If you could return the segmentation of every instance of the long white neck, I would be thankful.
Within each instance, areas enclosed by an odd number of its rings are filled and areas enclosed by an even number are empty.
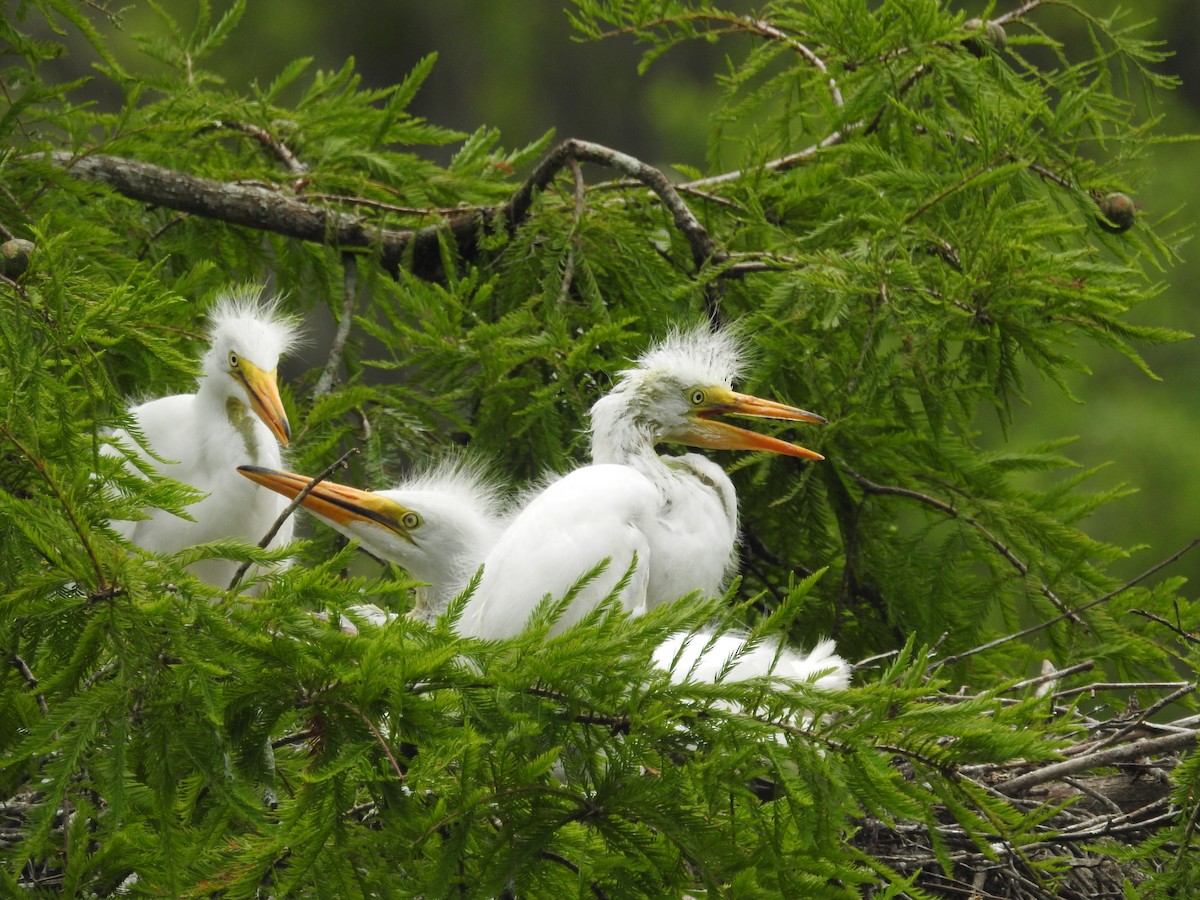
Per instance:
[[[231,432],[202,434],[197,436],[197,440],[224,445],[224,454],[240,460],[240,464],[269,464],[278,457],[272,451],[276,439],[242,398],[227,390],[222,390],[218,380],[211,376],[203,376],[198,380],[195,398],[200,421],[227,424]]]
[[[596,402],[591,409],[591,455],[593,464],[605,464],[609,463],[631,465],[644,471],[652,470],[663,465],[654,449],[655,437],[646,419],[640,412],[633,394],[616,389]]]

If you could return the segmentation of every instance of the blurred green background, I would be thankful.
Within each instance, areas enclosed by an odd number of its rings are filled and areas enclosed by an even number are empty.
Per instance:
[[[629,35],[598,42],[579,42],[561,5],[531,0],[429,0],[421,2],[250,0],[245,16],[229,41],[208,62],[234,89],[269,80],[294,58],[311,55],[317,68],[338,69],[352,56],[366,86],[382,87],[399,81],[423,55],[438,53],[438,63],[410,110],[435,123],[469,132],[484,124],[500,128],[505,146],[521,146],[553,128],[559,138],[580,137],[613,146],[664,168],[678,162],[706,169],[706,134],[725,54],[739,58],[746,48],[733,41],[674,49],[639,76],[640,49]],[[1095,537],[1138,550],[1115,571],[1130,578],[1200,533],[1200,479],[1195,471],[1200,438],[1200,367],[1195,340],[1142,349],[1159,382],[1148,378],[1122,356],[1089,346],[1078,350],[1091,375],[1073,378],[1074,401],[1052,385],[1028,380],[1028,404],[1015,412],[1013,427],[1005,435],[992,412],[981,412],[979,427],[998,448],[1006,441],[1021,447],[1065,436],[1079,436],[1067,453],[1087,468],[1112,462],[1093,482],[1096,489],[1125,482],[1137,492],[1097,512],[1088,529]],[[1151,21],[1145,35],[1165,42],[1174,55],[1162,67],[1182,80],[1181,90],[1154,98],[1163,117],[1158,133],[1179,136],[1200,132],[1200,11],[1195,0],[1140,0],[1126,5],[1128,23]],[[1193,228],[1200,210],[1200,144],[1184,140],[1157,144],[1141,180],[1123,186],[1140,204],[1142,221],[1166,233]],[[1200,334],[1199,250],[1188,243],[1177,266],[1146,275],[1165,286],[1160,298],[1133,313],[1132,319]],[[134,35],[161,32],[164,25],[152,7],[135,3],[123,9],[117,39],[126,65],[154,67],[135,50]],[[1090,41],[1079,16],[1049,5],[1034,14],[1039,25],[1082,54]],[[160,0],[161,8],[186,26],[195,20],[196,0]],[[81,74],[91,60],[84,44],[63,61],[63,75]],[[1200,583],[1199,552],[1172,569]],[[1106,15],[1118,5],[1112,0],[1088,0],[1082,5],[1093,15]],[[99,82],[91,88],[100,103],[117,102]],[[964,4],[965,16],[980,14],[983,4]],[[97,16],[98,27],[110,34],[117,27]],[[443,160],[452,150],[430,148],[430,155]],[[217,0],[213,7],[218,15],[229,5]],[[731,8],[750,12],[749,4],[733,3]],[[1016,4],[1000,3],[998,13]]]

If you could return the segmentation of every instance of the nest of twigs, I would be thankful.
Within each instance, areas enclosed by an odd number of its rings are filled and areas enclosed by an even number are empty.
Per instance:
[[[1055,692],[1059,678],[1092,668],[1089,662],[1022,682],[1014,688],[1034,688],[1050,699],[1052,712],[1065,730],[1074,727],[1082,737],[1064,750],[1060,760],[1035,763],[1024,761],[957,767],[953,774],[1026,809],[1059,809],[1018,844],[997,835],[982,845],[948,814],[935,823],[861,820],[853,841],[857,847],[902,875],[914,877],[913,885],[935,896],[996,900],[1000,898],[1090,900],[1127,897],[1128,888],[1145,882],[1151,873],[1143,860],[1131,861],[1123,850],[1178,822],[1182,812],[1172,801],[1170,776],[1184,750],[1196,746],[1200,716],[1192,715],[1162,724],[1150,718],[1197,688],[1190,682],[1100,682]],[[1129,701],[1122,712],[1103,720],[1089,716],[1078,706],[1063,706],[1059,702],[1084,695],[1117,694],[1128,691]],[[1135,692],[1160,691],[1161,695],[1149,708],[1139,708]],[[948,703],[966,697],[965,693],[938,698]]]

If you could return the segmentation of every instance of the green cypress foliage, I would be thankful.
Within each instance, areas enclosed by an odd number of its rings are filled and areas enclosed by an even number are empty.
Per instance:
[[[1086,536],[1086,516],[1126,489],[1093,490],[1057,435],[1038,446],[985,449],[980,417],[1012,423],[1029,377],[1066,385],[1081,343],[1100,343],[1146,369],[1137,348],[1182,335],[1130,322],[1125,313],[1156,296],[1180,237],[1158,232],[1116,193],[1137,197],[1165,53],[1129,22],[1063,4],[1092,42],[1061,44],[1040,0],[973,20],[940,0],[782,0],[747,16],[704,3],[577,0],[568,15],[583,38],[642,41],[645,67],[682,42],[718,41],[727,53],[705,166],[664,172],[617,149],[552,137],[510,150],[493,127],[461,135],[407,111],[436,61],[426,57],[395,87],[364,89],[351,61],[331,72],[298,59],[265,84],[228,85],[207,59],[238,25],[244,2],[220,15],[205,1],[190,31],[160,10],[154,35],[119,53],[108,18],[90,4],[31,0],[4,16],[0,172],[0,548],[0,892],[6,896],[371,897],[808,897],[1055,896],[1193,893],[1199,781],[1189,704],[1198,666],[1195,613],[1178,580],[1121,585],[1108,568],[1128,551]],[[585,459],[585,412],[627,362],[674,324],[739,321],[756,353],[745,387],[823,413],[831,425],[799,436],[826,461],[721,457],[737,482],[744,517],[741,576],[723,599],[679,602],[630,621],[612,603],[556,637],[551,603],[524,636],[503,642],[457,641],[447,624],[404,619],[349,635],[327,621],[366,601],[402,614],[411,604],[408,574],[370,561],[309,520],[286,568],[250,597],[199,583],[184,566],[211,555],[268,563],[284,555],[230,539],[159,556],[131,548],[106,524],[152,506],[185,515],[197,492],[102,452],[113,429],[130,427],[128,400],[185,391],[196,375],[205,308],[229,283],[268,281],[290,310],[333,325],[287,370],[283,393],[294,435],[288,467],[314,474],[357,447],[336,480],[385,488],[416,462],[466,442],[517,488]],[[713,620],[806,644],[832,633],[849,659],[871,658],[843,693],[768,680],[677,685],[648,663],[663,637]],[[108,108],[47,73],[69,45],[98,59],[90,80],[118,99]],[[454,148],[445,165],[430,160],[433,146]]]

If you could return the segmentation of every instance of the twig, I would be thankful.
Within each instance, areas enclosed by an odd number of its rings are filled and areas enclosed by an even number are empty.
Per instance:
[[[279,515],[271,527],[257,545],[261,549],[265,549],[274,538],[283,524],[301,504],[306,497],[322,482],[328,478],[335,470],[346,465],[347,460],[353,455],[359,452],[358,447],[353,447],[311,480],[304,487]],[[234,591],[253,562],[246,560],[237,569],[227,589],[229,591]]]
[[[341,315],[326,364],[313,391],[313,400],[319,399],[328,393],[331,389],[343,357],[346,344],[349,336],[358,298],[358,280],[357,255],[345,251],[342,255],[343,273],[343,298]]]
[[[186,219],[185,214],[177,214],[156,230],[146,241],[138,255],[138,260],[143,260],[154,242],[156,241],[168,230]]]
[[[1163,697],[1147,708],[1134,720],[1096,744],[1095,749],[1099,749],[1115,743],[1125,736],[1143,725],[1149,717],[1170,704],[1196,690],[1197,683],[1184,683],[1178,689]]]
[[[962,514],[950,503],[912,489],[877,484],[843,465],[844,470],[858,483],[865,493],[878,495],[903,497],[914,500],[960,520],[972,527],[1024,577],[1030,577],[1030,568],[1016,556],[1008,546],[1001,541],[985,526],[973,517]],[[1075,611],[1068,610],[1065,603],[1057,595],[1049,585],[1043,582],[1039,586],[1040,592],[1061,611],[1064,617],[1068,617],[1080,625],[1084,624]]]
[[[340,701],[340,705],[356,714],[370,730],[378,743],[384,751],[398,777],[402,781],[406,779],[406,774],[397,761],[382,735],[372,721],[360,710],[351,704]]]
[[[724,255],[663,172],[623,152],[588,141],[568,139],[551,150],[512,198],[503,211],[505,218],[511,225],[523,221],[531,208],[534,194],[548,185],[555,174],[571,160],[596,164],[617,170],[651,189],[672,215],[675,226],[689,242],[694,265],[699,269],[709,262],[722,262]]]
[[[1051,695],[1053,699],[1061,699],[1082,694],[1086,694],[1101,690],[1143,690],[1167,688],[1184,689],[1188,692],[1195,689],[1195,685],[1188,682],[1125,682],[1121,683],[1107,682],[1098,682],[1057,692]]]
[[[900,652],[899,650],[890,650],[866,658],[852,664],[852,669],[856,672],[872,663],[882,660],[898,656]]]
[[[575,271],[576,264],[577,230],[583,215],[585,199],[585,187],[580,166],[577,160],[571,159],[569,163],[574,185],[574,199],[572,228],[567,237],[568,245],[566,262],[564,268],[558,300],[560,306],[566,302],[569,297]]]
[[[578,877],[581,873],[579,866],[562,856],[554,852],[547,850],[542,850],[539,855],[545,859],[556,863],[572,872]],[[589,882],[592,893],[599,900],[607,900],[607,895],[601,887],[595,882]]]
[[[11,657],[11,662],[24,679],[29,688],[33,691],[40,710],[43,716],[49,715],[49,709],[43,694],[37,690],[39,682],[25,662],[18,654],[14,653]]]
[[[1182,548],[1140,574],[1125,584],[1110,592],[1053,618],[955,655],[946,658],[934,665],[947,665],[1015,640],[1018,640],[1045,629],[1063,620],[1114,598],[1178,560],[1200,544],[1200,537],[1192,539]]]
[[[1128,613],[1142,616],[1166,627],[1189,643],[1194,644],[1200,644],[1200,637],[1186,631],[1177,625],[1155,614],[1145,610],[1139,609],[1129,609]]]
[[[845,103],[835,80],[829,75],[827,66],[821,58],[807,46],[767,20],[702,12],[690,12],[682,15],[666,17],[640,23],[636,26],[627,26],[598,34],[597,39],[603,39],[643,31],[659,26],[669,26],[686,20],[696,22],[713,23],[729,27],[719,28],[709,28],[705,33],[709,35],[747,31],[785,45],[801,56],[827,78],[832,98],[836,106],[841,107]]]
[[[298,159],[286,145],[269,132],[258,126],[247,123],[217,119],[212,124],[201,129],[201,133],[214,129],[226,129],[236,131],[254,138],[265,148],[271,151],[285,166],[293,175],[302,176],[308,173],[308,167]]]
[[[1021,6],[1004,14],[998,16],[990,21],[996,23],[1003,24],[1020,18],[1047,2],[1047,0],[1027,0],[1027,2]]]
[[[1094,667],[1094,661],[1089,660],[1060,670],[1054,671],[1018,682],[1002,690],[1010,691],[1023,689],[1059,679],[1071,675],[1090,670]],[[1056,698],[1061,695],[1055,694],[1051,696]]]
[[[1027,790],[1031,787],[1091,769],[1128,761],[1155,754],[1188,748],[1196,743],[1198,732],[1193,730],[1154,738],[1145,738],[1123,745],[1086,754],[1043,767],[1011,779],[996,786],[1001,793],[1011,796]]]
[[[909,214],[903,221],[903,225],[908,225],[931,208],[954,193],[960,190],[977,178],[987,173],[997,166],[1012,159],[1009,153],[1003,153],[992,160],[963,177]]]
[[[289,745],[303,743],[313,738],[318,736],[318,731],[311,729],[283,736],[273,741],[270,745],[272,749],[279,749]]]

